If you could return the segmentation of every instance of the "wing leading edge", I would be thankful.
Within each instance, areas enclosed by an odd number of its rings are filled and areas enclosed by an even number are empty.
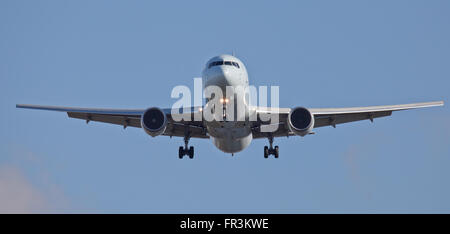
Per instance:
[[[120,125],[124,127],[134,127],[141,128],[141,116],[145,111],[147,109],[118,109],[96,108],[63,107],[57,106],[47,106],[23,104],[17,104],[16,107],[21,108],[53,111],[66,112],[69,118],[84,119],[87,123],[91,121]],[[171,108],[161,109],[166,115],[168,119],[168,125],[163,135],[172,136],[178,136],[182,137],[185,135],[185,131],[188,130],[193,138],[209,138],[201,122],[197,122],[193,121],[189,122],[174,122],[171,115]],[[197,109],[192,107],[190,111]]]
[[[369,120],[373,121],[374,118],[386,117],[391,115],[393,111],[397,111],[404,110],[421,108],[439,106],[444,106],[444,101],[437,101],[433,102],[425,102],[408,104],[376,106],[341,108],[307,108],[314,116],[315,121],[314,128],[329,126],[337,127],[335,125],[364,120]],[[256,107],[257,113],[260,114],[274,113],[278,112],[280,114],[279,123],[279,129],[274,133],[271,134],[274,136],[284,136],[295,135],[289,131],[287,120],[291,108],[278,108]],[[268,137],[268,133],[264,133],[257,131],[260,129],[253,130],[254,138]]]
[[[407,104],[395,105],[374,106],[364,107],[336,108],[313,108],[309,109],[315,118],[315,123],[314,128],[326,126],[331,126],[335,127],[337,123],[338,124],[346,123],[351,122],[363,120],[369,120],[373,121],[374,118],[378,118],[387,116],[391,115],[393,111],[397,111],[413,109],[438,106],[441,106],[445,103],[442,101],[437,101],[435,102],[427,102]]]

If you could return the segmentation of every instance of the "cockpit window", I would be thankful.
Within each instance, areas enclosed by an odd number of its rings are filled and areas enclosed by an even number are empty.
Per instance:
[[[237,62],[227,61],[214,61],[216,62],[211,62],[208,66],[208,68],[210,68],[214,66],[218,66],[223,65],[233,66],[237,68],[240,68],[239,64]]]

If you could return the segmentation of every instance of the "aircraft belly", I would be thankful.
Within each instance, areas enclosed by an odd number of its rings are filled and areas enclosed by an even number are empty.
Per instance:
[[[224,152],[229,153],[235,153],[241,151],[247,147],[251,143],[252,139],[252,133],[250,127],[246,126],[242,127],[237,126],[231,126],[233,122],[228,122],[231,125],[213,126],[209,126],[207,127],[209,135],[212,140],[214,145],[219,149]],[[235,122],[236,125],[239,123]]]

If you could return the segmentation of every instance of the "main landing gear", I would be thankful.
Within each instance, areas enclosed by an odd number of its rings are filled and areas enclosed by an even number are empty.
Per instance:
[[[276,145],[273,149],[273,137],[271,134],[268,138],[270,146],[271,147],[265,146],[264,147],[264,158],[268,158],[270,154],[271,155],[274,155],[275,158],[278,158],[279,156],[279,147],[277,146]]]
[[[185,155],[189,156],[189,157],[191,160],[194,156],[194,147],[192,146],[188,147],[188,145],[190,137],[191,136],[187,135],[184,138],[185,147],[181,146],[179,148],[179,157],[181,160],[184,156]]]

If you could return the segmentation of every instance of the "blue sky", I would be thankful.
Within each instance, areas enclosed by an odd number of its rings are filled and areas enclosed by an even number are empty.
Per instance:
[[[15,109],[15,103],[93,107],[129,108],[170,107],[175,100],[170,98],[171,89],[178,84],[193,87],[193,78],[199,76],[206,61],[215,55],[234,52],[246,64],[252,85],[280,85],[280,106],[335,107],[398,104],[423,101],[448,100],[450,81],[450,1],[399,1],[56,1],[0,1],[0,212],[203,213],[437,213],[448,213],[450,209],[450,111],[448,106],[394,113],[392,117],[342,125],[335,128],[319,128],[313,136],[275,139],[280,148],[280,159],[263,159],[263,150],[266,140],[255,140],[248,148],[232,157],[216,149],[209,140],[190,140],[196,151],[195,160],[179,160],[176,153],[183,139],[163,137],[151,138],[143,130],[97,123],[86,124],[80,120],[70,119],[63,113]]]

